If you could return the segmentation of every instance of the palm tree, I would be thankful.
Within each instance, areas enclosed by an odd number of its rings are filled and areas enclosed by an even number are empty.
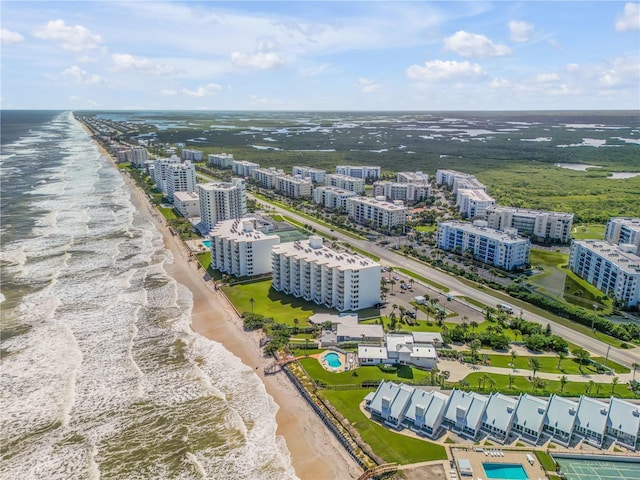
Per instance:
[[[445,311],[443,309],[439,309],[436,313],[436,319],[439,326],[443,326],[446,315]]]
[[[590,356],[589,352],[581,347],[577,347],[571,351],[576,358],[578,358],[580,367],[579,368],[582,374],[582,368],[585,363],[589,360]]]
[[[413,291],[413,285],[415,281],[412,277],[409,281],[411,291],[412,289]]]
[[[514,340],[517,341],[518,337],[518,336],[522,336],[521,330],[515,329],[513,331],[514,336]]]
[[[613,376],[611,384],[612,382],[611,394],[613,395],[616,386],[619,382],[619,377],[617,376]]]
[[[632,381],[636,382],[635,381],[635,375],[637,370],[640,369],[640,363],[633,363],[632,366],[633,372],[633,376]]]
[[[529,358],[528,364],[533,372],[533,378],[535,379],[536,372],[539,370],[540,366],[540,361],[539,359],[535,357],[530,357],[532,358]]]
[[[534,378],[533,385],[534,390],[543,390],[546,385],[546,383],[543,379],[539,378]]]
[[[515,369],[515,358],[517,357],[517,353],[513,348],[510,352],[511,360],[511,364],[513,369]]]
[[[254,306],[255,300],[252,296],[249,300],[249,301],[251,305],[251,312],[254,313]]]
[[[496,380],[492,377],[489,376],[488,378],[490,386],[490,391],[491,389],[492,391],[496,384]]]
[[[508,387],[509,389],[513,388],[514,378],[514,377],[510,372],[508,375],[508,383],[509,381]]]
[[[559,380],[560,384],[560,392],[562,393],[563,390],[565,386],[568,382],[568,379],[566,375],[562,375]]]
[[[476,362],[478,351],[481,346],[481,342],[479,339],[475,339],[471,341],[470,345],[472,361]]]
[[[478,326],[479,325],[477,321],[473,320],[469,324],[473,331],[475,331],[475,330]]]
[[[293,320],[294,326],[294,331],[297,335],[298,331],[299,318],[298,320],[298,318],[294,318]]]
[[[561,363],[566,357],[566,355],[564,352],[560,351],[558,353],[557,351],[558,360],[557,369],[560,369]]]

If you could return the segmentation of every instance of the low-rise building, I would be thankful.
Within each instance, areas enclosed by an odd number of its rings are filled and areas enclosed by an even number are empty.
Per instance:
[[[280,238],[274,234],[266,234],[256,229],[254,224],[254,220],[250,218],[243,218],[218,222],[211,231],[209,235],[211,242],[211,266],[217,270],[237,276],[252,276],[271,272],[271,248],[280,243]]]
[[[482,425],[482,421],[488,401],[487,397],[471,392],[467,392],[455,389],[450,394],[445,410],[442,423],[446,428],[461,436],[475,440],[478,436]]]
[[[207,161],[208,165],[216,167],[222,169],[232,168],[234,158],[232,154],[222,153],[218,153],[216,154],[211,154],[207,155]]]
[[[326,171],[324,170],[311,167],[301,166],[294,166],[292,169],[292,175],[295,176],[300,175],[301,177],[310,179],[314,184],[325,184],[326,175]]]
[[[571,239],[571,235],[574,215],[569,213],[534,210],[494,205],[490,206],[486,209],[486,217],[489,228],[500,230],[515,228],[520,235],[526,236],[537,242],[553,242],[568,243]]]
[[[544,422],[543,431],[551,436],[554,442],[558,443],[564,446],[569,446],[574,429],[576,418],[578,404],[574,401],[554,394],[550,396],[546,411]]]
[[[609,413],[606,426],[606,435],[614,440],[622,446],[637,451],[640,447],[640,406],[611,396],[609,407]]]
[[[327,174],[325,177],[325,183],[327,186],[331,186],[361,194],[365,193],[365,181],[364,179],[338,174]]]
[[[579,400],[574,426],[573,437],[577,436],[582,437],[583,441],[601,449],[605,436],[608,416],[609,405],[599,400],[583,396]]]
[[[460,213],[465,217],[471,219],[486,219],[487,209],[495,204],[495,199],[489,195],[486,191],[478,189],[458,189],[456,199],[456,204],[459,208]]]
[[[174,199],[173,204],[175,209],[184,217],[189,218],[198,217],[200,214],[200,207],[198,194],[194,192],[178,191],[173,194]]]
[[[481,429],[487,432],[490,438],[502,442],[506,441],[513,425],[513,420],[518,400],[499,393],[492,393],[489,398],[482,419]]]
[[[514,231],[497,231],[486,227],[486,222],[478,221],[472,223],[456,221],[439,222],[436,235],[438,248],[449,251],[456,251],[462,254],[468,252],[477,260],[508,271],[524,267],[529,263],[530,245],[529,239],[518,236]]]
[[[635,254],[640,255],[640,218],[614,217],[609,220],[606,227],[605,236],[605,240],[610,242],[610,243],[623,245],[624,244],[635,245]]]
[[[370,227],[381,229],[389,229],[406,224],[408,208],[407,207],[376,198],[356,196],[348,198],[346,204],[347,213],[349,219],[357,223],[372,226]]]
[[[528,394],[522,394],[518,401],[512,421],[512,430],[523,440],[536,446],[543,431],[548,401]]]

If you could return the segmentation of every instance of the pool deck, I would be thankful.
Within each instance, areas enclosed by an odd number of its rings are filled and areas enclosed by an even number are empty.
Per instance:
[[[313,356],[318,360],[325,370],[336,373],[340,373],[345,371],[345,366],[347,363],[346,355],[342,353],[332,350],[328,350]],[[338,356],[341,364],[339,367],[334,367],[330,366],[325,358],[325,356],[332,353]]]
[[[202,253],[207,251],[207,248],[204,246],[203,241],[207,239],[195,239],[193,240],[186,240],[185,243],[192,252],[197,253]]]
[[[451,452],[456,462],[456,470],[457,468],[457,460],[462,458],[468,459],[471,464],[473,475],[464,477],[458,472],[458,479],[468,478],[474,480],[488,480],[481,463],[509,464],[521,464],[530,480],[547,479],[546,473],[534,454],[529,452],[521,451],[510,451],[499,448],[499,446],[482,446],[478,445],[467,448],[452,448]],[[527,459],[527,453],[533,456],[534,464],[531,466]],[[504,456],[492,456],[490,452],[497,452],[503,452]]]

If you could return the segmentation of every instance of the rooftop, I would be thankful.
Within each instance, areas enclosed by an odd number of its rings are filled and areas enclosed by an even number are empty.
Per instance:
[[[380,268],[379,264],[370,259],[355,253],[342,252],[338,252],[324,246],[321,237],[312,236],[307,240],[301,240],[278,245],[273,248],[273,253],[282,254],[288,256],[294,256],[300,259],[304,259],[308,262],[324,264],[330,267],[335,267],[341,270],[358,270],[366,268],[376,267]]]
[[[492,229],[484,226],[475,225],[471,222],[453,221],[438,222],[438,228],[443,227],[447,227],[464,231],[470,233],[483,236],[506,243],[512,243],[529,242],[529,240],[523,237],[516,235],[512,235],[499,230]]]
[[[587,249],[616,265],[622,270],[634,275],[640,273],[640,256],[634,253],[624,250],[622,246],[605,241],[587,240],[574,240],[574,243]]]

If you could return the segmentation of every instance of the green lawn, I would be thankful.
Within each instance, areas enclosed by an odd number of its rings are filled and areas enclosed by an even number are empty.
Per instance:
[[[252,311],[250,299],[254,298],[253,312],[274,318],[276,322],[294,326],[294,319],[299,319],[299,326],[307,326],[309,317],[316,313],[333,313],[337,315],[337,311],[320,306],[271,289],[271,279],[254,282],[223,287],[224,292],[240,313]]]
[[[592,239],[600,240],[604,238],[605,231],[606,229],[606,225],[592,224],[586,225],[574,225],[572,231],[572,237],[577,240]]]
[[[562,374],[581,374],[579,367],[579,362],[573,358],[569,358],[563,359],[560,363],[561,370],[557,369],[558,363],[558,358],[546,356],[516,356],[514,363],[516,369],[529,370],[532,368],[528,365],[529,358],[537,358],[540,364],[539,372],[555,373]],[[511,355],[490,355],[491,366],[502,368],[510,368],[511,359]],[[611,361],[607,361],[607,366],[612,369],[617,373],[629,373],[630,369]],[[583,370],[584,374],[596,373],[595,368],[591,365],[584,365]],[[595,362],[604,364],[606,358],[600,357],[594,357],[590,359]]]
[[[168,220],[170,220],[178,218],[178,216],[175,212],[173,208],[167,208],[158,206],[158,209],[164,217]]]
[[[327,385],[354,385],[369,381],[377,381],[384,380],[397,382],[413,382],[426,381],[430,380],[430,374],[428,372],[407,366],[403,366],[393,373],[388,373],[384,372],[377,366],[360,366],[354,371],[338,373],[329,372],[322,367],[317,359],[313,358],[300,359],[300,363],[310,377],[317,382],[321,382]]]
[[[488,307],[485,304],[472,298],[465,296],[457,296],[455,297],[461,299],[470,304],[482,309],[486,309]]]
[[[536,456],[543,467],[545,471],[556,472],[556,463],[553,459],[548,453],[541,451],[535,451]]]
[[[418,232],[425,233],[435,232],[437,229],[437,224],[433,224],[435,225],[421,225],[414,227]]]
[[[500,374],[477,372],[470,374],[464,379],[469,385],[472,390],[487,393],[491,391],[498,391],[510,395],[516,395],[520,393],[527,393],[545,396],[552,394],[562,394],[563,396],[578,397],[583,394],[594,397],[607,397],[612,395],[612,383],[607,383],[595,384],[592,390],[588,391],[588,382],[571,382],[567,383],[561,393],[561,385],[559,381],[545,379],[545,385],[544,389],[534,391],[532,384],[526,376],[513,376],[513,386],[509,389],[509,376]],[[614,396],[621,398],[637,398],[625,383],[616,385],[613,391]],[[491,385],[489,381],[483,381],[484,374],[494,380],[495,384]],[[456,384],[451,386],[460,386]]]
[[[417,280],[432,286],[444,292],[449,292],[449,288],[436,282],[425,277],[417,274],[407,269],[403,268],[394,269],[406,275],[411,278],[413,278]]]
[[[323,390],[317,393],[333,404],[340,412],[359,433],[364,441],[379,455],[387,462],[391,463],[406,464],[437,460],[443,460],[447,458],[446,451],[443,446],[424,440],[419,440],[402,435],[371,420],[364,415],[358,406],[371,390],[363,389],[339,391]]]

